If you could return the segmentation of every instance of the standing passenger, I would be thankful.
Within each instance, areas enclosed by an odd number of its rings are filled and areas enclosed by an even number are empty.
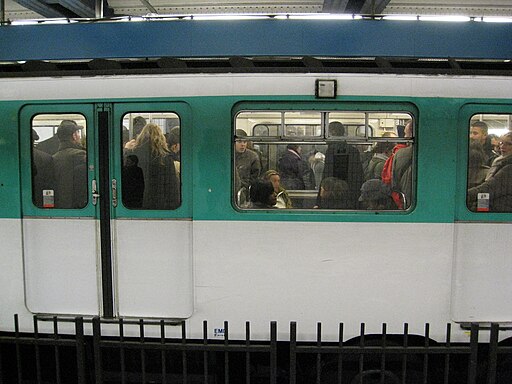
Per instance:
[[[81,139],[81,131],[82,127],[77,125],[75,121],[71,120],[63,120],[60,124],[57,130],[57,134],[59,141],[59,149],[53,156],[55,175],[55,208],[83,208],[87,201],[87,183],[86,160],[86,150],[80,145]]]
[[[246,138],[247,137],[247,133],[241,129],[236,129],[235,154],[235,165],[240,181],[241,187],[249,188],[249,186],[259,178],[261,170],[261,163],[257,154],[253,151],[247,148],[248,142]]]
[[[126,155],[135,155],[138,159],[138,165],[142,170],[144,177],[144,192],[142,209],[174,209],[178,207],[180,203],[180,188],[178,184],[174,162],[169,152],[165,136],[159,126],[153,123],[149,123],[143,129],[135,141],[133,149],[127,151]]]

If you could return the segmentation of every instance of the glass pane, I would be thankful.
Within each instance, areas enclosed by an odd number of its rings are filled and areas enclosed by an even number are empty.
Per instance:
[[[237,129],[241,130],[248,136],[270,137],[275,137],[279,135],[282,117],[282,112],[264,111],[252,111],[250,112],[240,112],[236,117],[236,123]]]
[[[34,205],[40,208],[61,208],[65,209],[82,208],[87,205],[88,199],[87,158],[86,145],[86,121],[84,116],[79,114],[39,114],[32,119],[32,198]]]
[[[322,137],[321,116],[320,112],[302,111],[297,112],[285,112],[285,129],[284,136],[290,139],[296,138],[299,139],[318,137]]]
[[[239,139],[243,133],[236,124],[234,192],[236,204],[242,208],[324,209],[333,210],[396,210],[409,208],[412,197],[412,166],[413,152],[411,115],[403,112],[336,112],[286,111],[281,115],[282,121],[272,121],[274,127],[284,126],[284,134],[269,141],[268,136],[264,134],[252,136],[249,142]],[[244,117],[249,121],[252,112],[244,112]],[[261,121],[256,127],[264,132]],[[394,163],[394,152],[400,151],[397,158]],[[386,161],[388,170],[383,174]],[[391,171],[396,162],[396,172]]]
[[[123,116],[122,123],[123,157],[122,182],[122,200],[125,207],[132,209],[166,210],[175,209],[181,204],[181,159],[180,122],[178,114],[167,112],[132,112]]]
[[[472,117],[469,124],[469,135],[470,141],[468,150],[467,207],[474,212],[512,212],[512,123],[512,115],[506,114],[479,114]]]

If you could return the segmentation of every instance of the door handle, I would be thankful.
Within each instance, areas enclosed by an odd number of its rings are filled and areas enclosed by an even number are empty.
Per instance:
[[[97,205],[98,198],[100,197],[100,196],[97,190],[97,184],[96,180],[93,179],[92,182],[92,203],[93,205]]]
[[[116,179],[112,179],[111,187],[112,189],[112,203],[113,207],[117,207],[118,203],[117,190],[117,183]]]

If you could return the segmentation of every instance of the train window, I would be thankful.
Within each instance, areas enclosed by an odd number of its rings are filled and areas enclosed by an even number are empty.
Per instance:
[[[40,208],[51,208],[74,209],[86,207],[88,201],[87,160],[86,137],[86,121],[84,116],[79,114],[40,114],[33,117],[31,122],[32,146],[32,200],[34,205]]]
[[[474,212],[512,212],[512,114],[478,114],[471,117],[469,125],[469,136],[467,182],[467,208]]]
[[[122,129],[123,165],[121,182],[122,186],[122,201],[124,206],[130,209],[167,210],[175,209],[181,205],[181,179],[180,154],[181,150],[180,131],[180,120],[177,114],[169,112],[131,112],[123,116],[121,128]]]
[[[234,125],[234,188],[233,193],[235,205],[241,209],[267,208],[349,210],[400,210],[410,208],[412,197],[412,168],[414,144],[413,117],[409,112],[293,111],[242,111],[236,115]],[[400,155],[392,155],[400,149]]]

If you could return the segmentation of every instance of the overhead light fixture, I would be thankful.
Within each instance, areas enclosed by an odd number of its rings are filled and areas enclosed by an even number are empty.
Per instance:
[[[466,16],[455,16],[445,15],[443,16],[419,16],[419,20],[422,21],[433,21],[452,22],[467,22],[471,21],[471,18]]]
[[[483,22],[498,23],[512,23],[512,17],[483,17],[482,20]]]
[[[390,15],[388,16],[384,16],[383,19],[385,20],[404,21],[416,21],[418,20],[418,16],[410,15]]]

